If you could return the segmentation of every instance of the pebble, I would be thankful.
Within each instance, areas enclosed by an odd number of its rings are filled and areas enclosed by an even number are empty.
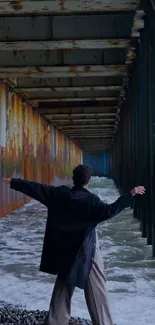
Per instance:
[[[46,325],[47,313],[47,311],[43,311],[37,310],[33,311],[29,311],[11,306],[3,306],[5,307],[0,307],[0,325]],[[84,319],[78,318],[71,318],[69,322],[69,325],[91,325],[93,324],[89,321]]]

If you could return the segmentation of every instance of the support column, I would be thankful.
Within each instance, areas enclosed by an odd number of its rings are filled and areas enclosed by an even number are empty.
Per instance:
[[[149,29],[149,107],[150,129],[150,186],[151,208],[151,218],[149,224],[149,244],[152,244],[153,250],[153,256],[155,256],[155,28],[154,24],[155,18],[155,12],[152,7],[151,5],[150,5],[148,13],[149,13],[148,17],[148,21],[147,21]]]

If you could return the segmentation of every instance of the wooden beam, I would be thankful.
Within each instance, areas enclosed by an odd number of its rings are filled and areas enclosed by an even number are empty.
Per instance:
[[[80,107],[75,106],[71,107],[55,107],[47,108],[39,107],[35,108],[43,115],[58,114],[85,114],[94,113],[115,114],[117,113],[117,106],[105,107],[107,106],[96,106],[88,107],[82,106]]]
[[[80,139],[72,137],[68,137],[74,142],[77,143],[80,147],[84,145],[86,143],[87,143],[88,140],[92,141],[91,142],[90,146],[89,145],[86,147],[91,147],[90,148],[94,145],[100,147],[102,145],[109,145],[112,140],[112,136],[107,142],[107,140],[101,137],[101,139],[99,139],[100,137],[100,136],[97,138],[95,139],[99,141],[97,142],[100,142],[100,144],[98,146],[96,142],[92,142],[95,140],[91,137],[85,138],[85,142],[82,142],[81,144]],[[103,142],[100,141],[105,141]]]
[[[85,148],[90,149],[88,148],[92,149],[93,147],[97,148],[101,148],[105,146],[105,147],[108,146],[109,146],[110,142],[109,140],[109,142],[105,142],[105,141],[98,144],[93,142],[92,143],[93,140],[91,139],[87,139],[91,141],[91,143],[90,142],[87,146],[86,143],[85,141],[85,143],[81,143],[77,140],[73,140],[77,142],[75,143],[78,143],[79,146]],[[97,140],[99,141],[98,138]]]
[[[19,92],[55,92],[75,92],[92,91],[120,91],[122,87],[120,86],[91,86],[87,87],[83,86],[85,87],[36,87],[16,87],[15,86],[14,91]]]
[[[86,134],[113,134],[113,130],[105,130],[102,128],[90,129],[90,128],[88,129],[76,129],[64,130],[64,133],[67,134],[81,134],[79,135],[83,134],[81,135]]]
[[[67,129],[64,131],[69,132],[94,132],[92,131],[97,132],[112,132],[114,131],[110,128],[105,128],[105,130],[103,126],[103,129],[101,125],[98,129],[98,127],[95,128],[95,126],[91,128],[86,128],[85,126],[80,128],[78,130],[78,128],[71,130],[73,129]]]
[[[38,102],[42,103],[41,102],[45,103],[49,102],[53,103],[53,102],[57,103],[55,102],[67,102],[65,103],[70,102],[74,102],[78,101],[83,102],[88,101],[97,102],[101,101],[102,102],[111,102],[115,101],[114,102],[118,101],[118,98],[116,97],[94,97],[96,98],[90,97],[85,97],[77,98],[79,97],[59,98],[34,98],[36,97],[30,99],[37,102]]]
[[[103,141],[99,141],[99,139],[96,139],[95,143],[94,140],[90,138],[91,139],[85,139],[84,142],[81,142],[76,139],[75,141],[77,141],[80,146],[84,146],[85,148],[88,147],[86,148],[91,148],[92,146],[101,147],[102,145],[106,145],[110,144],[110,140],[108,141],[107,141],[103,139],[101,140]]]
[[[101,149],[105,147],[110,147],[110,142],[108,143],[101,143],[100,145],[96,145],[95,143],[91,145],[87,146],[83,145],[85,144],[81,144],[77,141],[79,140],[74,140],[72,141],[76,141],[77,145],[81,147],[83,149],[94,149],[92,148],[97,149]],[[90,139],[91,141],[93,140],[91,139]]]
[[[0,15],[23,15],[27,14],[44,15],[48,14],[53,15],[61,14],[86,13],[93,13],[99,12],[97,13],[124,11],[133,11],[138,9],[139,4],[139,0],[110,0],[112,1],[106,0],[89,0],[85,1],[81,0],[53,0],[55,1],[46,0],[42,1],[42,0],[37,1],[17,0],[12,1],[2,0],[0,3]]]
[[[81,143],[77,140],[74,140],[77,142],[80,147],[87,148],[93,148],[93,147],[97,148],[101,148],[101,147],[110,145],[110,140],[109,142],[102,140],[102,142],[98,143],[98,144],[91,139],[88,139],[84,141],[86,142],[85,143]],[[91,141],[87,144],[86,144],[88,140],[90,140]],[[98,138],[97,141],[99,141]]]
[[[62,130],[63,133],[65,129],[77,128],[81,129],[79,128],[85,127],[91,129],[91,127],[101,127],[105,129],[107,128],[111,128],[113,131],[114,127],[114,123],[112,120],[112,123],[109,123],[98,120],[97,121],[93,120],[90,122],[83,120],[82,122],[76,121],[76,123],[75,123],[72,121],[68,122],[68,124],[63,124],[65,123],[57,125],[58,128]],[[55,123],[49,120],[53,125]]]
[[[84,143],[86,145],[91,145],[93,143],[97,143],[95,144],[99,145],[104,142],[104,143],[110,141],[111,137],[103,137],[105,138],[101,139],[101,141],[97,138],[99,137],[93,136],[95,138],[93,139],[85,137],[87,138],[80,137],[82,138],[79,138],[79,143],[83,144]]]
[[[1,78],[8,78],[16,76],[17,78],[20,77],[26,77],[47,78],[45,77],[54,78],[59,78],[63,77],[67,78],[74,77],[79,77],[112,76],[123,76],[127,73],[126,66],[124,65],[86,65],[78,66],[74,65],[74,66],[37,66],[15,67],[0,67],[0,74]]]
[[[106,142],[110,142],[111,136],[110,138],[104,137],[104,138],[100,140],[98,137],[94,136],[92,137],[94,138],[89,138],[85,137],[84,139],[83,135],[80,139],[79,137],[79,142],[80,144],[84,144],[88,146],[89,144],[91,147],[91,144],[96,143],[98,145],[99,145]]]
[[[100,117],[96,118],[80,118],[78,119],[76,118],[72,119],[74,118],[68,119],[70,118],[64,119],[60,119],[56,118],[58,119],[53,118],[50,116],[46,116],[48,120],[50,120],[52,122],[57,124],[67,122],[67,123],[69,122],[73,123],[71,122],[93,122],[97,121],[104,122],[113,122],[116,120],[114,119],[108,119],[98,118]]]
[[[96,153],[106,151],[110,148],[110,145],[106,146],[103,146],[99,148],[94,147],[90,148],[85,148],[81,147],[81,148],[84,152],[93,153],[93,152]]]
[[[95,144],[91,146],[90,144],[90,146],[86,146],[82,144],[79,144],[77,140],[77,144],[82,148],[85,149],[101,149],[105,147],[108,147],[109,145],[109,143],[102,143],[98,146]]]
[[[99,129],[93,130],[90,129],[86,130],[80,129],[78,130],[74,129],[76,130],[67,131],[63,130],[65,131],[61,131],[65,134],[69,136],[70,135],[85,135],[89,134],[91,135],[96,134],[100,134],[113,135],[114,134],[113,130],[109,131],[103,131],[103,129]]]
[[[100,139],[105,139],[109,141],[113,138],[113,135],[102,135],[98,134],[97,136],[97,134],[93,135],[94,134],[91,134],[87,135],[81,135],[83,136],[77,135],[69,135],[67,136],[73,139],[75,139],[79,141],[82,139],[84,140],[82,141],[87,141],[89,139],[93,139],[91,140],[95,139],[99,139],[98,140],[100,143]]]
[[[110,40],[106,39],[108,40],[71,40],[49,41],[14,41],[0,42],[0,51],[9,51],[38,50],[59,51],[73,50],[80,49],[84,50],[95,49],[99,49],[120,48],[126,48],[130,44],[129,40],[119,39],[114,39]]]
[[[71,137],[75,139],[80,139],[87,140],[87,138],[97,139],[98,138],[104,139],[104,138],[109,140],[109,138],[110,140],[112,136],[102,135],[87,135],[85,136],[81,135],[83,136],[76,135]]]
[[[90,153],[98,153],[108,151],[108,150],[110,147],[109,145],[108,147],[96,148],[91,149],[89,150],[90,149],[85,149],[81,148],[84,152],[92,154]]]
[[[95,137],[99,138],[103,138],[101,137],[106,138],[111,138],[111,139],[113,138],[113,134],[108,135],[110,134],[105,135],[107,134],[82,134],[81,136],[78,134],[69,134],[69,135],[67,134],[68,137],[82,139],[93,138],[97,138]]]
[[[64,134],[69,135],[84,135],[86,136],[88,134],[93,135],[97,134],[101,135],[100,134],[107,135],[111,135],[115,134],[113,132],[113,130],[109,131],[105,132],[107,131],[103,131],[103,129],[98,129],[97,131],[97,129],[93,131],[92,129],[92,132],[90,128],[88,131],[84,130],[80,129],[82,130],[79,129],[78,131],[74,130],[73,130],[70,132],[66,131],[62,131]]]
[[[39,108],[50,109],[54,108],[52,109],[58,108],[59,110],[59,107],[67,109],[67,108],[69,109],[73,107],[81,108],[85,107],[86,108],[92,109],[94,107],[103,108],[103,107],[111,109],[113,107],[114,109],[117,105],[118,108],[118,99],[115,101],[109,102],[111,101],[104,101],[106,102],[101,101],[95,102],[97,101],[92,100],[93,98],[91,97],[91,100],[87,101],[83,101],[83,100],[75,102],[70,102],[72,101],[66,102],[68,101],[60,102],[41,102],[39,103],[35,102],[39,110]],[[105,99],[105,96],[101,97],[103,98],[104,97]],[[98,96],[93,96],[96,97]]]
[[[77,129],[73,130],[75,129],[71,130],[73,129],[64,131],[66,135],[67,134],[78,134],[80,135],[87,134],[85,135],[90,134],[113,134],[113,130],[109,131],[108,129],[107,131],[103,129],[93,129],[95,130],[89,129],[84,130],[82,129]]]
[[[63,131],[64,132],[66,130],[72,130],[77,129],[81,130],[82,129],[86,129],[91,130],[93,128],[97,128],[95,129],[102,128],[102,130],[112,130],[114,129],[114,125],[112,124],[105,124],[101,123],[103,124],[91,123],[92,124],[88,123],[86,123],[88,124],[84,123],[86,124],[77,124],[73,125],[71,124],[59,126],[59,129]]]
[[[82,118],[86,119],[86,117],[93,118],[108,117],[108,118],[112,117],[112,120],[115,116],[116,118],[116,113],[82,113],[84,114],[79,113],[65,114],[54,113],[50,112],[52,113],[48,115],[48,114],[45,116],[49,117],[50,115],[50,118],[54,120],[57,119],[63,120],[63,118],[71,120],[70,119],[78,118]]]
[[[95,144],[100,145],[101,143],[110,142],[111,137],[104,137],[104,138],[100,140],[99,138],[95,136],[95,138],[93,135],[93,138],[89,138],[85,137],[84,139],[83,135],[80,139],[79,137],[79,142],[80,144],[84,144],[89,145],[90,143],[90,145],[94,143],[97,143]]]
[[[106,151],[110,148],[110,145],[103,145],[99,147],[93,146],[90,148],[91,147],[86,148],[88,147],[79,146],[84,152],[93,153],[94,152],[95,153],[99,152]]]
[[[80,142],[76,139],[72,140],[74,139],[71,140],[76,141],[77,145],[84,149],[90,149],[94,148],[97,149],[101,149],[101,148],[110,146],[110,142],[111,144],[110,140],[109,142],[103,142],[98,145],[97,144],[92,142],[94,140],[90,139],[92,143],[93,144],[91,144],[87,146],[83,145],[85,144],[78,143]]]

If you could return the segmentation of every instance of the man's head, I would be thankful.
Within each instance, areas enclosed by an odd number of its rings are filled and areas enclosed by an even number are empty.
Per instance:
[[[92,175],[92,172],[90,168],[86,165],[78,165],[73,171],[73,182],[75,186],[79,187],[83,187],[87,186],[89,182]]]

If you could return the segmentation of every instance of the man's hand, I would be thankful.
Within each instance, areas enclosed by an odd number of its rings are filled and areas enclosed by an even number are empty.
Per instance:
[[[131,190],[132,197],[133,196],[134,196],[138,194],[140,195],[144,195],[146,190],[144,187],[145,186],[138,186],[134,188]]]
[[[11,178],[4,178],[1,180],[7,184],[10,184],[11,180]]]

